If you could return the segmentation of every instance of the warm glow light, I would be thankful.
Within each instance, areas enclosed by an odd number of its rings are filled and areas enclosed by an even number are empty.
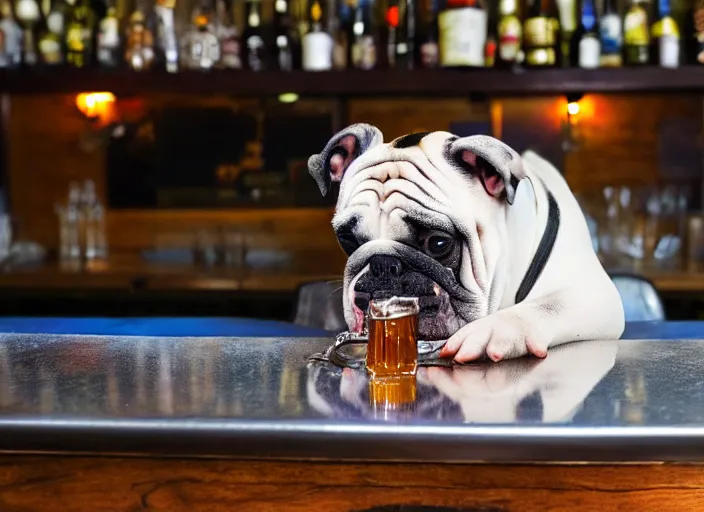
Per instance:
[[[295,103],[299,98],[298,94],[294,93],[284,93],[279,95],[278,100],[282,103]]]
[[[115,96],[109,92],[88,92],[86,93],[81,93],[76,96],[76,106],[81,113],[87,117],[91,118],[102,117],[107,113],[110,107],[116,100]]]
[[[580,110],[580,105],[576,102],[571,102],[567,104],[567,110],[568,114],[573,116],[578,114]]]

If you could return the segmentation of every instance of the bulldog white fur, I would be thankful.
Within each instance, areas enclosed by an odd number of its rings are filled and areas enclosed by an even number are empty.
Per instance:
[[[479,136],[460,138],[446,132],[412,134],[384,144],[381,132],[373,126],[357,123],[335,135],[321,153],[310,157],[308,167],[325,195],[332,181],[341,181],[333,226],[342,247],[349,255],[344,278],[344,312],[350,330],[359,331],[363,328],[363,311],[370,298],[392,294],[420,297],[419,335],[425,339],[448,339],[441,354],[464,363],[486,355],[495,361],[530,354],[545,358],[549,347],[573,341],[596,339],[619,339],[625,326],[621,298],[594,252],[584,216],[565,180],[549,162],[530,150],[521,156],[493,137]]]

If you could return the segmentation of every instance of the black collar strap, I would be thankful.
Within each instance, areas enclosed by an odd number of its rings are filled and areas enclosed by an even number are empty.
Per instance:
[[[515,302],[517,304],[523,301],[530,292],[537,281],[546,265],[555,243],[560,224],[560,211],[553,195],[548,191],[547,196],[549,208],[546,227],[536,252],[530,265],[516,293]]]

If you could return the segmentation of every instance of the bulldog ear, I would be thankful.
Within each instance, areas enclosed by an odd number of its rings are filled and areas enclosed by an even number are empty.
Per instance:
[[[476,135],[453,140],[449,146],[449,159],[466,172],[481,179],[483,185],[488,194],[496,198],[504,196],[509,204],[513,204],[516,188],[520,180],[525,177],[525,173],[520,155],[507,145],[495,138],[483,135]]]
[[[321,153],[312,155],[308,161],[308,170],[317,183],[323,196],[327,195],[332,181],[340,182],[350,164],[363,153],[375,146],[383,143],[383,135],[379,129],[369,124],[359,123],[350,126],[344,129],[331,138]]]

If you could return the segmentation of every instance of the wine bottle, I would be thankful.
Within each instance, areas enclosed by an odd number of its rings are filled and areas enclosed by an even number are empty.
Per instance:
[[[18,0],[15,5],[15,14],[18,22],[22,29],[23,36],[22,43],[22,64],[26,66],[36,66],[39,62],[39,54],[37,49],[35,32],[42,19],[42,14],[40,6],[37,0]]]
[[[186,37],[187,52],[184,52],[187,57],[184,61],[185,67],[196,70],[211,70],[220,59],[220,46],[217,38],[214,33],[213,10],[210,0],[200,0],[200,5],[197,6],[193,14],[193,24]]]
[[[434,68],[438,66],[439,62],[438,24],[437,19],[437,9],[435,1],[431,1],[428,6],[426,13],[420,38],[419,51],[419,59],[421,67],[426,68]]]
[[[229,69],[240,69],[242,65],[240,41],[238,35],[237,29],[234,23],[231,8],[228,8],[228,2],[225,0],[217,0],[216,8],[217,16],[217,21],[215,29],[215,34],[220,45],[221,57],[220,61],[216,63],[216,68]]]
[[[170,73],[174,73],[178,71],[179,61],[179,45],[176,34],[176,28],[174,12],[176,5],[176,0],[156,0],[156,4],[154,8],[155,16],[159,20],[158,45],[161,49],[165,63],[166,70]]]
[[[570,63],[572,67],[578,67],[590,69],[599,67],[601,48],[596,9],[594,0],[582,0],[579,16],[579,24],[572,37],[572,41],[570,49]]]
[[[601,48],[600,67],[621,67],[623,62],[622,53],[623,48],[622,21],[619,14],[617,0],[604,0],[604,11],[601,16],[599,22]]]
[[[333,41],[331,36],[325,31],[322,20],[323,18],[323,11],[320,0],[312,0],[309,12],[309,30],[302,39],[302,66],[304,70],[311,71],[323,71],[332,69],[332,61]]]
[[[89,0],[77,0],[77,1],[70,13],[66,30],[66,41],[67,51],[66,60],[68,65],[81,68],[91,65],[93,54],[93,34],[95,26],[95,12],[90,4]]]
[[[497,67],[508,68],[513,67],[520,62],[522,55],[521,45],[522,45],[523,28],[518,17],[517,6],[516,0],[500,0],[499,9],[498,40],[498,54]]]
[[[365,1],[363,2],[357,2],[354,7],[351,21],[349,38],[350,44],[350,60],[354,68],[369,70],[375,67],[377,63],[376,48],[376,42],[372,30],[371,15],[371,11],[369,3]]]
[[[274,5],[274,20],[276,63],[279,70],[286,71],[291,71],[293,68],[293,53],[291,32],[292,30],[289,0],[275,0]]]
[[[481,3],[477,0],[448,0],[446,8],[439,13],[438,18],[439,42],[439,62],[442,67],[463,67],[467,66],[476,67],[483,67],[485,63],[484,53],[487,35],[487,12]]]
[[[625,65],[632,66],[647,65],[650,60],[650,54],[649,50],[650,40],[650,34],[648,18],[648,13],[645,7],[643,0],[630,0],[630,4],[624,18],[624,49]]]
[[[0,53],[0,68],[6,68],[18,66],[21,61],[21,52],[22,30],[17,24],[13,16],[10,0],[0,0],[0,42],[2,46]]]
[[[529,0],[526,17],[524,24],[524,42],[525,63],[526,67],[553,67],[557,65],[559,52],[557,36],[559,22],[556,17],[556,8],[554,2],[550,0]]]
[[[153,64],[155,55],[154,46],[154,36],[151,28],[147,25],[144,10],[144,5],[142,1],[138,1],[134,11],[130,17],[126,36],[125,53],[125,59],[128,65],[135,71],[145,71],[150,69]]]
[[[103,67],[117,67],[121,61],[121,40],[119,26],[119,22],[116,12],[116,7],[113,1],[111,0],[108,5],[106,16],[100,21],[97,39],[97,60],[99,65]]]
[[[267,55],[268,50],[263,35],[261,16],[261,2],[258,0],[247,0],[245,4],[245,28],[243,34],[243,39],[246,53],[245,58],[245,62],[248,70],[256,72],[266,70],[268,62]]]
[[[675,68],[679,66],[680,56],[680,32],[677,24],[672,15],[669,0],[658,0],[657,5],[657,18],[652,27],[652,54],[656,62],[662,67],[671,68]]]

